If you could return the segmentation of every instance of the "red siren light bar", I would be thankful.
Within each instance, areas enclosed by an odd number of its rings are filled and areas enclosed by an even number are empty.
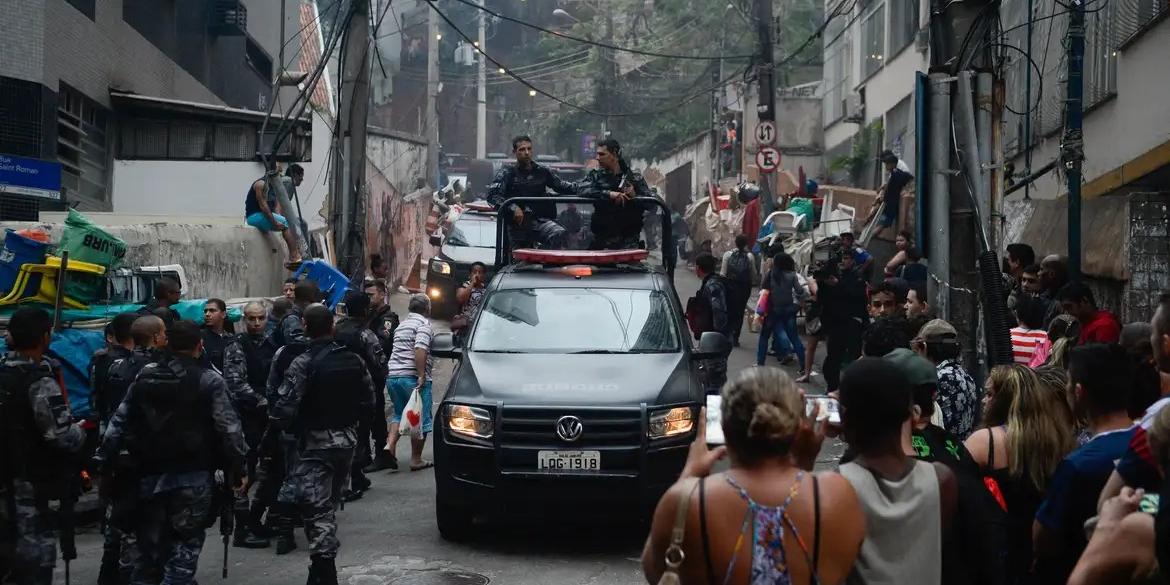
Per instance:
[[[485,202],[477,201],[464,204],[465,210],[482,213],[493,213],[497,210],[493,206]]]
[[[575,264],[598,265],[610,265],[645,261],[649,255],[648,251],[640,249],[620,250],[550,250],[528,249],[516,249],[512,253],[514,260],[551,265],[568,265]]]

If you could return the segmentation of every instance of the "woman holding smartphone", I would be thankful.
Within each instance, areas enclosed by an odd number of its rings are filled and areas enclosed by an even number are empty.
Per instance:
[[[705,426],[700,426],[679,481],[660,499],[642,558],[644,572],[649,582],[656,583],[666,570],[666,557],[680,501],[688,501],[682,550],[686,554],[678,572],[682,583],[774,584],[781,583],[829,585],[843,583],[853,566],[866,532],[859,502],[849,482],[836,473],[810,473],[824,436],[816,421],[820,418],[816,408],[806,414],[805,400],[788,375],[777,368],[759,367],[746,369],[722,388],[720,421],[727,445],[709,449]],[[727,455],[732,465],[728,471],[712,474],[714,464]]]

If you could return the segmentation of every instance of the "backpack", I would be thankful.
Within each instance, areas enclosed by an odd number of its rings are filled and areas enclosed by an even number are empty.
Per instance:
[[[729,256],[726,269],[727,279],[733,282],[741,284],[751,284],[751,262],[748,256],[748,253],[742,250],[735,250]]]

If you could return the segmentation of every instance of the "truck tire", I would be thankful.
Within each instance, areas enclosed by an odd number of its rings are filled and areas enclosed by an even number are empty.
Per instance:
[[[464,542],[470,539],[472,535],[473,521],[472,509],[449,500],[442,495],[440,491],[436,491],[436,517],[438,529],[441,537],[445,540],[451,542]]]

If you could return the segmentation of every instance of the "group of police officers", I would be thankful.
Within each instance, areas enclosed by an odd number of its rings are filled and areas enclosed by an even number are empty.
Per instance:
[[[57,558],[55,527],[64,525],[82,467],[100,476],[100,496],[107,509],[99,585],[193,584],[206,529],[217,521],[236,547],[265,548],[275,537],[277,555],[296,549],[294,527],[302,522],[311,548],[308,584],[336,584],[336,508],[342,501],[358,499],[371,485],[363,472],[397,466],[385,449],[384,387],[388,351],[397,319],[389,309],[384,281],[374,281],[346,296],[346,316],[337,322],[313,283],[291,281],[271,308],[256,301],[243,307],[245,332],[237,335],[227,328],[228,307],[221,299],[209,299],[204,308],[204,326],[181,320],[172,307],[180,298],[179,283],[164,279],[155,286],[155,299],[138,313],[118,314],[106,328],[107,346],[94,355],[90,365],[91,405],[98,422],[88,441],[84,421],[73,420],[58,363],[47,355],[53,320],[44,309],[28,307],[15,311],[8,324],[9,349],[0,366],[0,584],[50,584]],[[632,199],[652,196],[642,176],[629,168],[616,141],[608,139],[597,144],[598,166],[580,184],[567,183],[534,160],[531,139],[523,135],[512,142],[517,164],[503,168],[488,188],[488,201],[498,207],[512,197],[547,197],[549,188],[562,195],[579,195],[595,200],[591,224],[594,247],[604,249],[639,247],[645,209]],[[563,246],[566,230],[556,222],[555,205],[532,202],[499,210],[514,216],[513,242]],[[66,561],[73,556],[62,540]]]
[[[53,318],[44,309],[28,307],[17,310],[8,322],[8,351],[0,365],[0,584],[51,584],[56,560],[57,526],[62,526],[62,551],[67,562],[73,556],[64,536],[67,513],[88,471],[100,477],[99,493],[106,512],[99,584],[192,584],[207,529],[219,519],[221,531],[237,547],[266,548],[275,536],[277,555],[296,549],[294,527],[303,523],[310,550],[309,584],[335,584],[338,543],[335,510],[341,501],[358,499],[371,485],[363,472],[393,466],[393,457],[385,453],[386,425],[383,417],[386,356],[398,318],[389,309],[384,281],[366,281],[364,290],[347,293],[345,317],[337,321],[312,281],[295,282],[271,307],[256,301],[243,307],[245,332],[237,335],[226,327],[228,308],[221,299],[209,299],[204,307],[204,326],[178,319],[170,306],[178,301],[178,284],[165,280],[157,285],[155,301],[137,313],[118,314],[106,328],[107,347],[96,352],[90,364],[92,421],[73,420],[58,362],[48,357]],[[371,438],[380,457],[371,458]]]

